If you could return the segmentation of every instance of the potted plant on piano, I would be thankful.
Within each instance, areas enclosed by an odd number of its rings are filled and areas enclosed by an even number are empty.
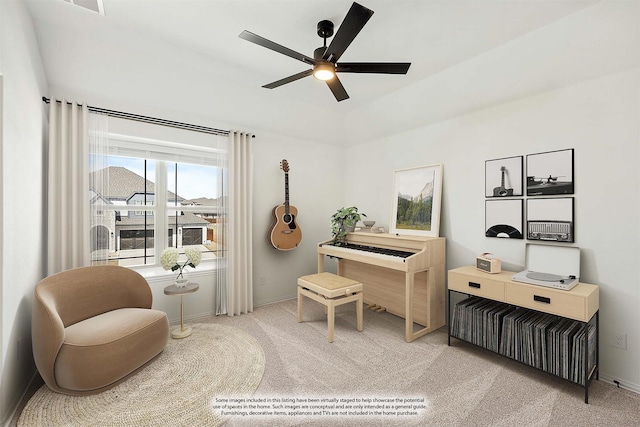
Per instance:
[[[354,231],[356,223],[361,220],[361,217],[366,217],[366,214],[358,212],[358,208],[354,206],[350,207],[338,209],[331,217],[331,230],[333,238],[333,245],[338,246],[346,243],[346,239],[348,231]]]

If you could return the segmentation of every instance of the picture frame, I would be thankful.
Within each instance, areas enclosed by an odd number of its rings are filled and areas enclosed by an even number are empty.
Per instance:
[[[393,171],[393,188],[392,211],[390,226],[390,233],[422,236],[439,237],[439,233],[441,206],[443,165],[438,164]]]
[[[502,199],[500,200],[485,200],[485,237],[491,237],[502,238],[523,239],[523,209],[524,201],[521,199]]]
[[[510,157],[485,161],[485,197],[490,198],[496,197],[503,198],[501,197],[523,196],[523,156],[514,156]]]
[[[557,197],[555,198],[537,198],[527,199],[527,240],[551,241],[567,243],[575,243],[574,228],[574,197]]]
[[[559,195],[574,194],[574,149],[567,149],[526,155],[527,177],[527,196],[552,195]]]

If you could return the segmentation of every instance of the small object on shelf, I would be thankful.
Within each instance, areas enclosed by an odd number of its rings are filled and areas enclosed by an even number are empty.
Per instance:
[[[375,223],[375,221],[369,220],[364,220],[366,221],[362,221],[365,226],[365,228],[370,229],[372,228]]]
[[[495,274],[501,272],[501,261],[492,254],[487,252],[485,252],[476,258],[476,268],[479,270],[484,271],[488,273]]]
[[[369,233],[383,233],[385,232],[384,227],[378,227],[372,226],[371,228],[361,227],[356,227],[354,231],[358,232]]]

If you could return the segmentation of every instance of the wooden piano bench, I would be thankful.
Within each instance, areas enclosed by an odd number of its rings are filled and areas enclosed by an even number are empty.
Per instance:
[[[303,310],[303,297],[305,296],[322,304],[326,307],[328,327],[328,341],[333,343],[334,337],[335,307],[344,304],[356,301],[357,331],[363,331],[363,285],[357,281],[326,272],[321,273],[304,276],[298,278],[298,322],[302,322]]]

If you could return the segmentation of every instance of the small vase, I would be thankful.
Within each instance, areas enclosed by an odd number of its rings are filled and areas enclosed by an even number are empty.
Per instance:
[[[186,287],[189,282],[188,270],[184,269],[176,276],[174,280],[174,284],[179,288],[181,288]]]

